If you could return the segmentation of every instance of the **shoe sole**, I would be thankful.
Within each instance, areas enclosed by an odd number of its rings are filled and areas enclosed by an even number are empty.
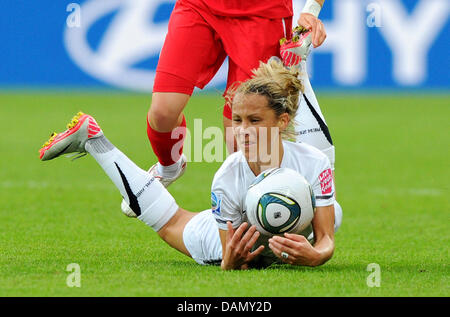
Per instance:
[[[65,140],[70,136],[77,132],[87,119],[92,119],[95,124],[89,123],[88,130],[88,139],[100,132],[101,130],[93,117],[89,115],[80,112],[74,116],[69,124],[67,124],[67,130],[61,133],[57,134],[53,134],[50,138],[39,151],[39,157],[42,161],[47,159],[43,159],[44,155],[52,148],[59,143]],[[66,147],[59,151],[59,153],[51,158],[52,159],[57,157],[64,153],[68,149],[72,143],[69,143]]]

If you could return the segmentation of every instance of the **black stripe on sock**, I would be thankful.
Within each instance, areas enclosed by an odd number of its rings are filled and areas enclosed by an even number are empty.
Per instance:
[[[319,125],[326,138],[331,145],[333,145],[333,142],[328,128],[324,121],[323,121],[321,117],[316,111],[304,93],[303,96],[311,112],[315,118]]]
[[[141,215],[141,209],[139,205],[139,203],[136,196],[132,191],[127,179],[122,171],[116,162],[114,162],[118,170],[123,182],[126,191],[129,199],[129,206],[137,216]]]

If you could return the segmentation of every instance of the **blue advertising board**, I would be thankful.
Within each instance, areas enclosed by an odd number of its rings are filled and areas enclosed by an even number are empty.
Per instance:
[[[1,0],[0,5],[0,87],[109,87],[151,92],[159,53],[163,44],[169,18],[174,5],[175,0],[96,0],[76,1],[54,0]],[[313,50],[308,61],[312,84],[317,88],[354,89],[427,89],[449,90],[450,86],[450,51],[449,0],[326,0],[320,16],[325,25],[328,36],[323,46]],[[220,88],[224,86],[227,66],[226,62],[208,87]],[[294,0],[295,21],[303,6],[305,0]]]

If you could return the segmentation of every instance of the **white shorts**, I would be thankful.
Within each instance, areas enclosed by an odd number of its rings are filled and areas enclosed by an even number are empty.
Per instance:
[[[211,210],[209,209],[198,213],[187,223],[183,232],[183,241],[192,258],[198,263],[202,265],[220,265],[222,258],[222,247],[217,224]],[[339,204],[335,201],[335,233],[338,230],[342,222],[342,209]],[[314,238],[312,233],[307,239],[312,241]]]
[[[210,208],[198,213],[187,223],[183,232],[183,241],[192,258],[198,263],[204,265],[220,265],[222,258],[222,247],[217,224]]]
[[[299,101],[299,107],[295,119],[296,124],[295,129],[297,133],[297,142],[304,142],[317,148],[327,155],[330,161],[333,170],[334,170],[335,154],[333,143],[329,130],[312,87],[310,83],[306,68],[306,62],[301,62],[301,73],[300,78],[304,86],[304,92]]]

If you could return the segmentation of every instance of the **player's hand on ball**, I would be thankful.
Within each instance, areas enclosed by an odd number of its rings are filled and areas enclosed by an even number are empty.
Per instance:
[[[302,13],[299,18],[297,24],[298,22],[298,25],[312,31],[312,44],[314,48],[321,46],[325,40],[327,35],[326,32],[325,28],[321,20],[319,19],[313,15],[308,13]]]
[[[314,266],[316,265],[319,254],[305,237],[301,235],[285,233],[284,237],[278,236],[273,236],[269,241],[269,246],[273,253],[278,257],[284,262],[293,265]]]
[[[252,252],[250,251],[256,242],[260,234],[256,229],[256,227],[252,226],[246,231],[248,224],[245,222],[240,225],[236,230],[232,228],[231,222],[227,222],[226,248],[224,251],[224,256],[222,262],[222,268],[226,270],[235,269],[244,269],[248,267],[248,263],[250,262],[263,251],[264,247],[262,245]]]

